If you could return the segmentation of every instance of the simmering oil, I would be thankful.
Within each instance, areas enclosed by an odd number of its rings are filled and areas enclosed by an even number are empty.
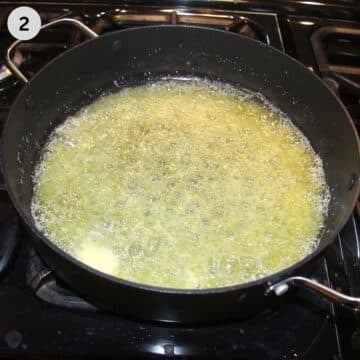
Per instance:
[[[67,120],[53,132],[45,148],[42,159],[36,170],[32,211],[38,227],[58,246],[79,260],[101,271],[124,279],[146,284],[174,288],[201,288],[218,287],[246,282],[263,277],[296,263],[314,249],[327,210],[328,194],[321,161],[307,140],[285,115],[271,106],[259,96],[223,85],[199,80],[185,81],[168,80],[127,89],[102,97]]]

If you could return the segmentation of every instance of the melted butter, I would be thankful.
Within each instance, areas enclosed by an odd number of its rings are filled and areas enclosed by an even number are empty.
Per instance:
[[[200,288],[217,287],[245,282],[263,277],[294,264],[313,250],[326,213],[327,190],[320,161],[302,134],[280,113],[254,96],[217,84],[200,81],[166,81],[128,89],[101,98],[72,117],[54,131],[35,174],[36,183],[32,209],[38,227],[61,248],[83,262],[102,271],[121,278],[145,284],[176,288]]]

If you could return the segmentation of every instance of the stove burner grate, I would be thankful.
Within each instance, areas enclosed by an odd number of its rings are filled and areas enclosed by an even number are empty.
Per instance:
[[[27,265],[27,273],[26,271],[27,282],[38,298],[48,303],[62,307],[76,310],[97,311],[96,307],[80,297],[76,295],[55,277],[53,272],[48,268],[46,266],[37,254],[33,248],[30,248],[29,253],[29,257]]]
[[[311,43],[318,68],[325,81],[327,82],[340,98],[348,109],[359,132],[360,130],[360,28],[331,25],[327,25],[319,28],[312,33],[311,38]]]

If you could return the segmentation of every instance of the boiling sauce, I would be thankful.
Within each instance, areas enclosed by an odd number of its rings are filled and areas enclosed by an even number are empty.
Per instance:
[[[273,108],[258,96],[222,85],[203,81],[179,81],[171,80],[125,89],[117,93],[104,96],[68,119],[52,133],[35,173],[36,183],[32,207],[32,211],[38,227],[59,247],[79,260],[101,271],[124,279],[146,284],[174,288],[201,288],[218,287],[246,282],[266,276],[298,262],[315,248],[327,210],[328,194],[321,162],[306,139],[284,114]]]

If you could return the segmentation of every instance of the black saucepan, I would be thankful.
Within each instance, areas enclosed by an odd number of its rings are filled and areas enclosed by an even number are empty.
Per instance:
[[[309,272],[314,259],[331,243],[352,212],[359,190],[359,145],[356,131],[344,107],[319,78],[295,60],[276,50],[259,42],[237,35],[207,28],[183,26],[159,26],[129,29],[115,32],[99,37],[81,23],[72,19],[62,19],[42,27],[46,27],[62,22],[77,26],[94,38],[62,54],[46,66],[28,82],[11,61],[11,51],[20,41],[15,42],[8,51],[8,65],[19,78],[27,82],[13,105],[3,130],[1,154],[2,169],[7,189],[16,208],[32,236],[36,248],[45,262],[55,271],[58,276],[78,293],[103,309],[146,319],[186,322],[210,321],[247,316],[275,303],[277,296],[287,291],[289,284],[304,285],[314,289],[331,299],[353,307],[359,307],[359,300],[333,291],[309,279],[300,276]],[[52,130],[67,117],[105,92],[114,91],[121,87],[139,84],[168,76],[173,77],[197,77],[229,83],[236,87],[244,87],[261,93],[275,105],[287,114],[308,139],[323,161],[326,179],[331,191],[330,207],[318,249],[297,264],[271,276],[248,283],[227,287],[202,290],[180,290],[155,287],[134,283],[106,275],[81,263],[61,250],[36,229],[30,210],[33,188],[32,174],[44,144]]]

